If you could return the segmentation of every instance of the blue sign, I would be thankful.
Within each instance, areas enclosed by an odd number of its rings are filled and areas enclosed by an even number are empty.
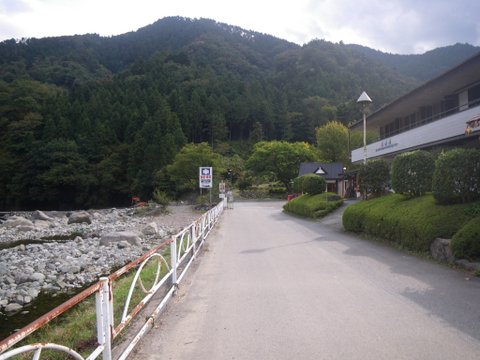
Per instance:
[[[212,167],[200,167],[199,170],[199,187],[202,188],[212,188],[213,184],[213,172]]]

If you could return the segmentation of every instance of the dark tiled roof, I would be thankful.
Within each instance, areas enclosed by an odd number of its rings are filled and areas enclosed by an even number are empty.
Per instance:
[[[307,163],[300,163],[299,176],[309,174],[316,173],[318,169],[322,169],[326,173],[322,176],[327,180],[337,180],[343,178],[343,164],[338,162],[334,163],[325,163],[311,162]]]

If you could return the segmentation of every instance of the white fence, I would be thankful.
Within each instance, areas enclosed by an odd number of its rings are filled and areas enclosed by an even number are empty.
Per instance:
[[[153,326],[154,320],[172,297],[210,232],[218,220],[224,209],[224,204],[222,200],[218,205],[204,214],[197,220],[167,241],[152,249],[141,257],[123,267],[107,277],[102,277],[99,281],[54,309],[0,342],[0,360],[4,360],[25,353],[32,352],[32,359],[39,359],[42,354],[42,350],[61,352],[76,359],[88,360],[95,359],[101,355],[104,360],[112,360],[112,344],[115,338],[125,329],[147,304],[151,305],[152,299],[157,293],[159,289],[164,289],[164,294],[160,298],[158,303],[134,337],[116,358],[121,359],[126,359],[143,335]],[[87,357],[83,357],[75,350],[66,346],[46,342],[25,345],[12,349],[14,345],[28,337],[32,333],[67,311],[95,294],[96,333],[97,343],[95,348]],[[128,272],[136,269],[136,273],[132,280],[118,325],[114,322],[114,296],[113,285],[115,281]],[[146,265],[154,263],[155,269],[154,273],[155,277],[149,289],[145,287],[141,277],[142,271]],[[131,304],[133,294],[140,289],[145,294],[143,298],[135,304]]]

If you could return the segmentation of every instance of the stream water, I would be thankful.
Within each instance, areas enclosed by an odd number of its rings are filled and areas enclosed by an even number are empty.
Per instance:
[[[8,316],[6,314],[0,313],[0,340],[4,339],[16,331],[27,325],[70,298],[75,295],[71,293],[63,293],[53,296],[50,294],[41,294],[32,303],[25,307],[18,313]]]

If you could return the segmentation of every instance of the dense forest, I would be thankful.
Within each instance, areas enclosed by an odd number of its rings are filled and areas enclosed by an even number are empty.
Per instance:
[[[150,198],[155,185],[155,174],[172,162],[175,155],[187,143],[209,142],[214,149],[227,142],[251,143],[260,140],[314,141],[316,127],[335,119],[347,124],[360,116],[354,100],[366,89],[374,101],[373,107],[378,108],[428,79],[422,69],[428,68],[431,78],[466,58],[479,48],[457,44],[438,53],[439,60],[431,60],[435,54],[415,55],[415,61],[403,61],[401,55],[382,54],[366,48],[317,40],[301,46],[267,35],[203,19],[175,18],[162,19],[137,31],[113,37],[102,37],[93,34],[37,39],[8,40],[0,43],[0,199],[0,209],[59,208],[75,208],[125,205],[132,194]]]

